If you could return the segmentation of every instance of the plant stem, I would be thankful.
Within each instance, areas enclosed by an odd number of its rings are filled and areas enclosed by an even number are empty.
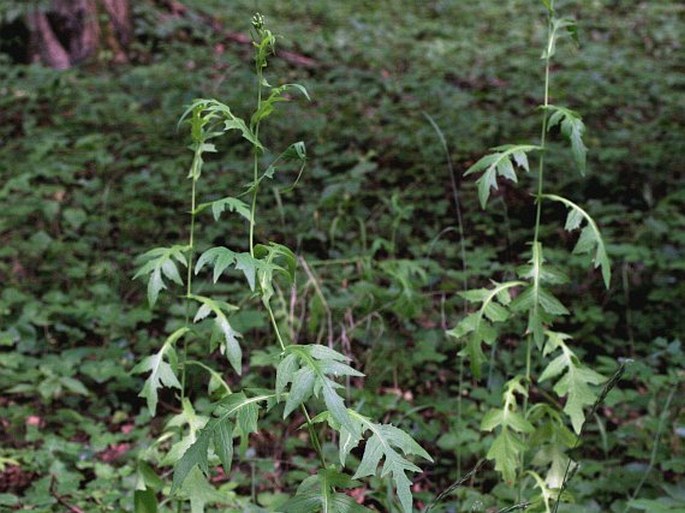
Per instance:
[[[667,398],[660,416],[656,432],[653,441],[649,464],[647,469],[643,474],[641,480],[631,496],[630,501],[635,500],[638,495],[648,476],[651,472],[656,462],[657,450],[665,422],[668,416],[671,402],[679,386],[674,385],[671,390]],[[622,513],[626,513],[632,509],[628,503]]]
[[[546,143],[546,138],[548,126],[548,118],[547,109],[549,105],[550,71],[550,48],[552,44],[554,36],[553,29],[553,15],[550,11],[548,19],[548,35],[547,48],[545,52],[545,75],[543,109],[543,115],[540,138],[540,157],[538,163],[538,179],[536,195],[536,212],[533,243],[532,247],[534,252],[538,244],[540,232],[542,207]],[[524,419],[527,415],[529,395],[531,384],[532,352],[534,334],[530,333],[526,341],[526,359],[525,380],[526,392],[523,402],[523,413]],[[518,500],[521,501],[523,482],[519,480]],[[524,454],[521,455],[521,470],[523,473],[524,465]]]
[[[259,176],[259,154],[260,150],[258,146],[254,145],[253,150],[253,190],[250,214],[249,245],[250,255],[254,257],[254,233],[256,209],[256,205],[259,186],[258,182]],[[257,107],[255,112],[259,112],[261,108],[262,98],[262,89],[263,75],[261,65],[259,62],[257,68],[258,93],[257,102]],[[259,136],[260,121],[257,120],[253,128],[255,139],[258,140]]]
[[[196,208],[196,189],[197,177],[192,177],[191,202],[191,208],[190,212],[191,218],[188,245],[188,256],[186,282],[185,317],[185,325],[188,326],[190,322],[190,312],[191,302],[190,297],[192,293],[192,272],[194,253],[194,239]],[[184,337],[183,348],[183,364],[181,370],[181,399],[185,399],[186,371],[187,353],[188,337]]]

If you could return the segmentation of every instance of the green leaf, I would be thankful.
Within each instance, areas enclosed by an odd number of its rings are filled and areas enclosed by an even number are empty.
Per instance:
[[[213,444],[214,452],[218,455],[222,465],[227,472],[229,471],[234,450],[232,442],[236,422],[242,438],[246,439],[248,435],[257,430],[257,418],[259,411],[259,403],[266,402],[268,410],[276,397],[276,394],[263,394],[248,398],[244,393],[236,393],[228,396],[220,402],[214,412],[215,416],[198,432],[195,440],[182,455],[174,467],[174,473],[172,483],[172,494],[181,486],[191,471],[197,466],[207,475],[208,469],[208,451],[210,444]],[[230,420],[235,418],[235,424]]]
[[[516,182],[517,178],[514,165],[523,169],[529,173],[529,166],[527,157],[527,153],[533,151],[540,150],[540,147],[531,145],[504,145],[498,147],[492,148],[493,152],[483,157],[468,169],[464,174],[464,176],[483,171],[482,175],[477,181],[479,198],[482,208],[485,209],[490,193],[490,189],[498,189],[497,180],[498,175]]]
[[[585,126],[579,114],[567,108],[553,105],[549,105],[544,108],[551,113],[548,123],[548,131],[555,126],[560,125],[561,133],[570,141],[574,162],[581,175],[584,176],[586,171],[587,153],[587,149],[583,141],[583,137],[585,130]]]
[[[308,399],[312,395],[316,376],[314,370],[308,366],[300,369],[292,375],[292,383],[286,402],[283,414],[284,419],[291,413]]]
[[[519,437],[509,429],[504,428],[497,435],[486,456],[489,459],[495,461],[495,469],[501,473],[505,481],[510,484],[515,482],[518,465],[521,455],[527,448],[525,443],[523,443]]]
[[[236,311],[238,308],[225,302],[211,299],[207,297],[195,295],[190,295],[189,298],[202,304],[195,315],[194,322],[201,320],[206,317],[212,312],[215,317],[215,333],[221,338],[220,348],[221,352],[226,355],[229,362],[239,376],[242,372],[242,350],[237,339],[242,335],[233,329],[225,313]]]
[[[220,460],[226,474],[229,475],[231,468],[233,456],[233,425],[227,421],[218,423],[217,424],[214,430],[213,439],[213,443],[215,451]]]
[[[182,458],[175,464],[172,483],[171,494],[175,492],[184,481],[190,472],[194,467],[198,466],[202,472],[206,475],[208,474],[208,464],[207,453],[210,441],[209,433],[212,433],[207,427],[199,433],[197,438],[193,444],[184,452]]]
[[[562,353],[549,363],[543,372],[539,380],[541,382],[561,376],[555,385],[554,390],[559,396],[566,397],[566,403],[563,411],[570,417],[575,433],[579,434],[585,420],[584,407],[594,404],[599,394],[589,385],[598,385],[606,381],[605,377],[589,368],[582,365],[574,353],[565,342],[570,336],[562,334],[548,333],[549,339],[547,344],[553,344],[554,349],[560,349]]]
[[[609,289],[611,278],[611,263],[606,250],[605,245],[597,225],[592,217],[584,210],[573,202],[563,197],[551,194],[542,195],[552,200],[563,203],[569,210],[566,225],[568,230],[569,227],[578,228],[581,222],[575,222],[579,217],[585,220],[586,225],[581,232],[581,235],[573,251],[575,254],[594,253],[593,262],[595,268],[601,267],[601,271],[606,289]]]
[[[251,221],[251,214],[250,207],[238,198],[228,196],[211,202],[200,204],[195,210],[195,215],[210,207],[215,221],[218,221],[221,215],[225,211],[237,213],[248,221]]]
[[[184,121],[188,114],[192,112],[194,117],[191,121],[191,135],[196,142],[202,141],[203,142],[210,138],[232,130],[238,130],[244,138],[257,148],[263,149],[263,147],[255,135],[242,119],[234,115],[228,106],[214,99],[196,99],[192,103],[181,117],[179,124]],[[217,132],[217,127],[223,124],[223,128]]]
[[[285,84],[283,85],[272,89],[269,96],[261,101],[259,108],[251,117],[251,126],[255,127],[259,122],[268,117],[273,113],[275,105],[280,102],[290,101],[285,95],[288,91],[294,89],[301,93],[306,99],[312,101],[306,89],[301,84]]]
[[[152,416],[156,414],[156,408],[158,401],[158,389],[163,386],[181,389],[181,385],[175,374],[175,368],[177,359],[174,344],[190,330],[186,326],[177,330],[167,338],[159,352],[153,355],[147,356],[132,369],[130,373],[144,373],[150,370],[150,374],[146,380],[139,396],[146,398],[148,407]],[[164,361],[165,355],[169,362]]]
[[[167,288],[163,278],[165,277],[182,286],[183,283],[177,268],[176,264],[179,263],[184,266],[188,266],[185,254],[189,247],[176,245],[171,247],[161,247],[150,250],[139,257],[142,264],[132,279],[136,279],[142,276],[148,276],[148,300],[150,307],[154,306],[158,298],[160,291]]]
[[[378,466],[383,459],[382,469],[380,473],[381,477],[391,477],[404,513],[411,513],[413,500],[410,488],[411,482],[406,475],[406,471],[421,472],[420,468],[404,457],[411,455],[417,455],[429,461],[433,459],[407,433],[389,424],[377,424],[350,409],[350,414],[359,425],[362,432],[368,430],[372,433],[371,437],[367,440],[361,462],[352,479],[355,479],[376,474]]]
[[[492,344],[496,337],[496,331],[493,326],[492,322],[503,322],[509,318],[508,306],[510,302],[509,289],[520,286],[524,286],[526,282],[516,281],[501,283],[494,282],[494,289],[473,289],[459,294],[470,302],[482,303],[481,307],[478,312],[466,316],[452,329],[447,331],[447,335],[458,339],[468,336],[465,352],[469,357],[471,369],[476,378],[480,377],[482,364],[487,360],[481,347],[482,343]]]
[[[334,378],[349,376],[360,376],[364,375],[344,363],[350,361],[347,357],[325,346],[313,344],[311,345],[291,345],[286,347],[284,361],[293,354],[297,359],[297,364],[290,360],[277,370],[278,391],[279,395],[288,383],[292,383],[284,411],[284,418],[307,399],[312,393],[318,397],[322,392],[324,402],[332,417],[342,426],[357,437],[358,425],[352,422],[345,406],[344,401],[336,391],[339,386],[330,376]],[[299,370],[294,370],[299,366]]]
[[[144,490],[134,490],[134,513],[158,513],[158,505],[155,492],[149,488]]]
[[[346,475],[339,472],[333,468],[327,468],[319,471],[317,475],[311,476],[304,480],[298,488],[297,494],[278,508],[284,513],[372,513],[369,509],[357,504],[351,496],[335,492],[335,488],[350,488],[358,484]]]
[[[289,283],[293,283],[295,276],[296,262],[296,258],[293,252],[285,246],[272,242],[267,245],[259,244],[255,245],[254,254],[258,261],[256,265],[256,275],[261,291],[262,302],[267,305],[275,292],[273,286],[274,275],[279,274],[285,276]]]

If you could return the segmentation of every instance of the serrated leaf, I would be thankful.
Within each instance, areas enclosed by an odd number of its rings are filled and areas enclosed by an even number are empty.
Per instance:
[[[295,372],[298,368],[297,356],[294,354],[288,354],[280,361],[277,367],[276,384],[275,390],[277,395],[280,396],[285,390],[288,384],[293,381],[293,377]]]
[[[579,114],[567,108],[553,105],[549,105],[544,108],[552,113],[549,119],[548,126],[548,130],[559,124],[561,133],[570,141],[574,162],[581,175],[584,176],[586,171],[587,149],[583,141],[583,137],[585,130],[585,126]]]
[[[314,370],[309,367],[303,367],[293,374],[292,385],[286,401],[283,416],[284,419],[312,395],[316,376]]]
[[[250,207],[245,203],[239,199],[234,197],[226,197],[210,202],[201,204],[196,208],[195,213],[199,213],[209,207],[211,207],[213,217],[215,221],[218,221],[222,213],[226,211],[237,213],[248,221],[251,221],[251,214]]]
[[[513,483],[516,479],[516,475],[520,456],[527,447],[516,434],[505,428],[501,430],[493,442],[486,456],[489,459],[495,461],[495,469],[501,473],[507,483]]]
[[[325,346],[314,344],[310,345],[291,345],[286,347],[285,352],[296,356],[301,368],[293,374],[291,389],[286,402],[284,417],[288,415],[313,393],[317,396],[322,393],[325,404],[332,417],[342,426],[357,438],[359,437],[358,426],[351,421],[343,400],[337,392],[338,385],[329,375],[334,377],[363,375],[342,362],[350,361],[347,357]],[[293,372],[292,362],[288,362],[288,372]],[[309,369],[311,373],[305,370]]]
[[[213,441],[214,449],[222,464],[225,474],[229,475],[231,469],[233,456],[233,426],[229,421],[217,423],[213,435]]]
[[[226,355],[229,362],[238,375],[242,373],[242,350],[237,339],[242,335],[233,329],[225,313],[237,310],[237,307],[222,301],[215,300],[207,297],[195,295],[190,295],[189,298],[200,303],[201,305],[195,317],[195,322],[207,317],[210,313],[214,314],[215,328],[215,332],[219,335],[221,340],[220,347],[221,352]]]
[[[219,456],[222,466],[230,468],[233,452],[232,441],[233,429],[235,425],[230,419],[235,418],[244,439],[256,429],[256,421],[259,409],[258,403],[266,402],[268,408],[271,401],[275,398],[275,394],[264,394],[253,397],[248,397],[243,393],[235,393],[228,396],[220,402],[215,412],[216,417],[212,418],[197,434],[196,440],[185,451],[175,465],[171,493],[173,494],[182,484],[196,466],[206,474],[208,470],[208,451],[210,443],[214,444],[214,451]]]
[[[186,450],[181,458],[176,464],[174,468],[174,472],[172,481],[171,494],[175,492],[185,480],[192,469],[196,466],[206,475],[208,474],[208,465],[207,452],[209,448],[210,436],[211,431],[206,428],[201,431],[193,444]]]
[[[146,398],[148,407],[152,416],[156,414],[156,408],[158,401],[158,389],[164,387],[169,387],[181,389],[181,385],[174,372],[174,368],[176,360],[175,350],[173,345],[190,330],[186,326],[177,330],[167,338],[159,352],[153,355],[147,356],[132,369],[130,373],[144,373],[150,370],[150,374],[146,380],[139,396]],[[165,355],[169,361],[169,363],[164,360]]]
[[[192,103],[181,117],[179,124],[184,121],[188,114],[192,112],[193,116],[190,121],[191,123],[191,135],[194,141],[204,144],[206,140],[210,138],[232,130],[238,130],[244,138],[257,148],[263,149],[263,147],[255,135],[242,119],[234,115],[228,106],[214,99],[196,99]],[[208,131],[206,130],[216,130],[215,126],[219,123],[223,123],[222,132]]]
[[[465,351],[469,358],[471,369],[476,378],[480,377],[482,364],[486,361],[481,345],[482,343],[493,344],[496,332],[491,323],[504,321],[510,316],[507,307],[510,301],[508,290],[514,287],[523,286],[526,282],[513,281],[502,283],[493,282],[495,286],[491,289],[476,289],[464,292],[460,294],[471,302],[482,302],[481,307],[478,312],[470,314],[460,321],[454,329],[447,331],[448,335],[459,339],[468,336]]]
[[[483,157],[468,169],[464,174],[464,176],[483,171],[483,175],[477,180],[479,200],[482,208],[485,209],[490,194],[490,190],[499,188],[496,179],[498,175],[516,182],[517,178],[515,171],[515,166],[522,168],[527,172],[529,171],[527,153],[533,151],[541,149],[537,146],[527,145],[506,145],[492,148],[493,152]]]
[[[560,379],[554,387],[554,392],[561,396],[567,396],[564,412],[568,414],[570,418],[575,432],[579,434],[585,419],[584,408],[594,403],[599,395],[588,385],[598,385],[605,381],[604,377],[598,373],[588,368],[574,365],[570,365],[565,375]]]
[[[593,261],[595,269],[600,266],[605,286],[608,289],[610,285],[611,275],[611,264],[604,243],[597,225],[592,217],[583,209],[571,201],[563,197],[551,194],[542,195],[552,200],[563,203],[570,211],[567,220],[567,225],[572,212],[575,212],[573,226],[578,227],[580,223],[575,226],[575,220],[578,216],[583,218],[587,224],[582,230],[579,239],[573,252],[577,254],[589,253],[591,255],[594,249]]]
[[[156,248],[150,250],[139,257],[142,264],[133,277],[135,279],[144,276],[148,276],[147,294],[150,307],[154,306],[161,291],[167,288],[163,278],[165,277],[180,285],[183,283],[177,268],[176,264],[187,265],[185,254],[187,250],[187,246],[180,246],[176,245],[168,248],[164,247]]]
[[[413,500],[410,488],[412,482],[406,477],[406,472],[421,472],[420,468],[409,461],[404,456],[415,455],[431,461],[430,456],[405,432],[391,425],[376,424],[353,411],[349,412],[362,426],[362,430],[370,430],[373,434],[366,442],[363,456],[359,466],[352,479],[376,474],[378,465],[383,458],[381,477],[391,477],[404,513],[411,513]],[[396,449],[400,450],[405,455],[402,456]]]

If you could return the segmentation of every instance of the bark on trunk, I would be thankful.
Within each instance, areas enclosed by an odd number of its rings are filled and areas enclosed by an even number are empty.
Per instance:
[[[31,33],[31,44],[34,60],[42,62],[46,65],[58,69],[66,69],[97,55],[99,48],[105,47],[112,51],[115,62],[127,62],[125,48],[130,41],[132,32],[130,18],[129,0],[53,0],[50,9],[46,11],[33,11],[27,18],[27,24]],[[100,22],[100,13],[105,14],[107,21]]]
[[[33,47],[34,59],[38,60],[51,67],[59,70],[63,70],[71,67],[71,62],[68,54],[56,36],[45,14],[41,12],[35,11],[29,14],[27,20],[29,29],[31,33],[31,46]]]

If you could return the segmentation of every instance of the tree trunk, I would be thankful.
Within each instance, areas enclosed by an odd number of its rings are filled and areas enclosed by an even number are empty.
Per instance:
[[[34,61],[39,61],[48,66],[58,69],[66,69],[96,56],[100,48],[105,47],[111,51],[115,62],[127,62],[125,49],[131,38],[131,28],[129,0],[53,0],[50,8],[46,11],[35,10],[27,18],[27,24],[31,34],[31,45]],[[102,13],[106,21],[100,22]]]

